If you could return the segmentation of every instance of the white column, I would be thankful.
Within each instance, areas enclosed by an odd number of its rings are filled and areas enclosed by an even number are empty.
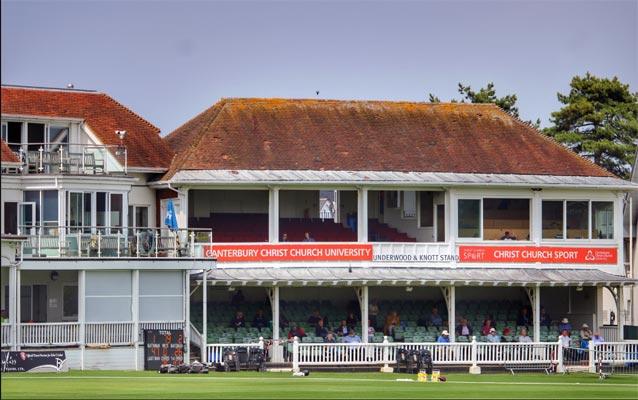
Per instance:
[[[139,270],[135,269],[136,270],[132,270],[132,291],[131,308],[131,312],[133,323],[133,327],[132,338],[134,345],[134,360],[135,370],[139,370],[139,359],[138,355],[139,347],[139,281]]]
[[[176,210],[178,221],[178,226],[180,229],[184,229],[188,227],[188,215],[189,211],[188,200],[189,189],[180,189],[178,193],[178,197],[180,205],[179,204],[180,209]],[[160,228],[163,224],[164,216],[160,216]]]
[[[86,271],[81,269],[78,273],[78,312],[79,334],[81,366],[81,370],[84,370],[85,349],[86,345],[85,332],[86,310]]]
[[[17,297],[17,270],[18,270],[16,265],[11,265],[9,272],[9,321],[11,325],[11,332],[10,336],[11,350],[15,351],[17,348],[18,331],[17,324],[19,317],[17,314],[17,304],[19,300],[19,297]]]
[[[363,343],[368,343],[368,328],[369,328],[368,324],[369,304],[369,289],[367,285],[361,287],[360,305],[361,313],[361,325],[362,329],[361,336]]]
[[[451,285],[449,288],[448,305],[448,328],[450,336],[450,342],[455,342],[455,327],[456,329],[455,320],[455,286]]]
[[[208,269],[204,268],[203,272],[202,283],[202,314],[203,312],[202,319],[203,322],[202,327],[202,335],[201,340],[202,344],[201,351],[201,363],[208,364],[207,343],[207,295],[208,287],[207,279]]]
[[[183,289],[183,305],[184,327],[184,342],[185,346],[184,359],[184,363],[190,363],[190,345],[191,347],[190,338],[190,270],[184,270],[183,273],[184,286]]]
[[[273,341],[277,344],[279,340],[280,322],[280,290],[278,286],[274,286],[271,291],[271,299],[272,321],[272,329]]]
[[[357,222],[358,242],[363,243],[368,242],[368,188],[358,188],[358,199],[357,218]]]
[[[542,238],[542,200],[540,195],[541,191],[536,190],[532,192],[533,197],[531,207],[532,222],[531,231],[531,239],[536,245],[540,245]]]
[[[279,200],[279,188],[275,187],[271,187],[269,190],[269,211],[268,215],[269,227],[269,243],[279,243],[279,213],[280,209]]]
[[[16,312],[15,316],[16,316],[15,324],[16,336],[15,346],[18,351],[21,349],[22,336],[21,333],[21,272],[20,268],[16,268],[16,302],[15,306]]]
[[[540,296],[541,290],[540,286],[535,286],[533,289],[533,296],[534,300],[533,309],[533,340],[536,342],[540,342]]]
[[[618,297],[617,303],[618,333],[618,341],[623,341],[624,339],[625,312],[624,286],[619,286],[617,291]]]

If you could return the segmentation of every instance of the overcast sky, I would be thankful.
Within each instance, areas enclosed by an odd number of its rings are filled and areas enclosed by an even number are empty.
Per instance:
[[[555,92],[566,92],[572,76],[590,71],[598,76],[617,76],[638,92],[638,1],[533,1],[289,2],[211,2],[162,1],[60,2],[2,1],[1,34],[1,83],[61,87],[73,82],[77,88],[105,91],[168,133],[222,97],[313,97],[343,99],[379,99],[425,101],[431,91],[445,101],[455,96],[458,81],[477,87],[494,80],[499,95],[517,93],[522,119],[541,119],[546,126],[550,113],[559,107]]]

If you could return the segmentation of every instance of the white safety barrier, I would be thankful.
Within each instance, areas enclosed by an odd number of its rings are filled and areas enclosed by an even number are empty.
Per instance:
[[[252,348],[257,348],[264,349],[264,340],[260,337],[259,342],[255,343],[236,343],[214,344],[208,344],[206,347],[206,357],[205,362],[212,363],[218,363],[222,361],[224,353],[227,350],[242,347],[249,349]]]
[[[24,323],[20,324],[20,344],[24,346],[59,346],[76,345],[80,343],[79,328],[79,322],[58,322],[56,323]]]
[[[88,344],[97,344],[124,345],[133,344],[134,340],[132,334],[134,327],[134,322],[91,322],[86,324],[85,331],[87,345]]]

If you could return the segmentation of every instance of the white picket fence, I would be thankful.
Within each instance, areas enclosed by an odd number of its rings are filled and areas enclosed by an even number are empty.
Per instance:
[[[257,348],[264,349],[264,341],[261,337],[258,343],[234,343],[218,344],[208,344],[206,347],[206,357],[202,362],[217,363],[222,362],[224,353],[226,350],[241,347],[247,348],[248,349],[253,348]]]
[[[609,342],[590,346],[590,351],[593,356],[593,362],[601,361],[603,362],[626,363],[638,363],[638,341],[628,341],[624,342]]]
[[[1,343],[2,347],[7,347],[11,345],[11,339],[12,341],[11,334],[11,328],[12,328],[10,324],[2,324],[1,327]]]

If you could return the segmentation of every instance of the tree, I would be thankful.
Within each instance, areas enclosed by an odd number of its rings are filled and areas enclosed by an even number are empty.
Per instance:
[[[576,76],[571,79],[569,94],[557,93],[558,101],[564,105],[560,110],[552,113],[549,121],[554,125],[544,130],[546,134],[581,155],[620,177],[629,178],[634,160],[638,135],[638,93],[631,93],[629,85],[621,83],[616,76],[612,79],[596,77],[588,72],[584,77]]]
[[[470,85],[465,86],[461,83],[458,84],[458,91],[462,96],[460,102],[463,103],[467,102],[472,103],[491,103],[497,105],[506,112],[516,118],[519,118],[519,110],[516,104],[517,100],[517,96],[514,94],[507,95],[502,97],[497,97],[493,82],[489,82],[486,87],[481,88],[477,91],[472,90]],[[436,96],[430,93],[429,96],[429,101],[433,103],[437,103],[441,100]],[[536,127],[540,126],[540,118],[534,123],[528,120],[527,123]],[[451,102],[459,102],[458,100],[452,99]]]

